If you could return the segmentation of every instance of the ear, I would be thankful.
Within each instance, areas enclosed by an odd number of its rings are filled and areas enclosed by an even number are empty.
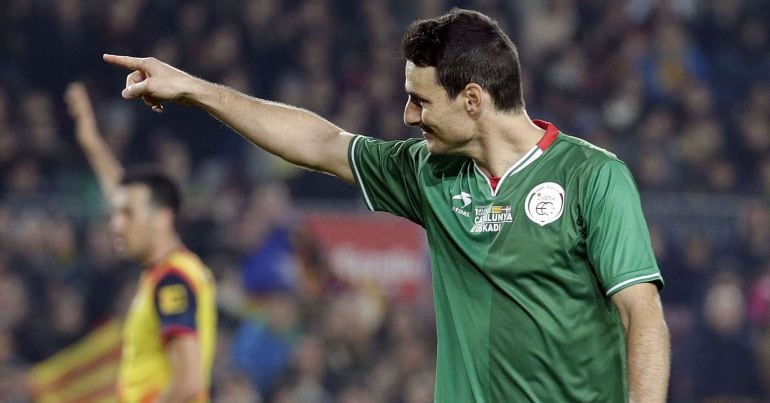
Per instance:
[[[463,91],[463,96],[465,105],[464,106],[467,112],[472,116],[477,116],[481,109],[483,102],[483,94],[484,92],[481,86],[475,83],[470,83],[466,85]]]

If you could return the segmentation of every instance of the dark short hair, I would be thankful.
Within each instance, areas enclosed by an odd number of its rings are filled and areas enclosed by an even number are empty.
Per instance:
[[[521,110],[524,105],[520,73],[520,64],[516,47],[494,20],[476,11],[455,8],[441,17],[414,21],[408,28],[403,37],[403,47],[406,59],[412,62],[419,67],[435,67],[439,83],[453,100],[470,83],[477,83],[490,94],[496,107],[501,110]]]
[[[147,166],[143,167],[133,168],[127,171],[122,178],[120,184],[125,186],[139,184],[147,186],[150,191],[150,201],[155,207],[170,208],[175,216],[177,215],[181,206],[181,198],[179,189],[175,182],[156,167]]]

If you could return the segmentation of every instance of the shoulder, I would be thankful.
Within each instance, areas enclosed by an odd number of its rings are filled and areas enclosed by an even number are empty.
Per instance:
[[[196,254],[185,248],[181,248],[170,256],[168,260],[169,265],[185,271],[196,272],[204,271],[208,270],[204,263],[202,261]]]
[[[576,190],[585,197],[596,196],[597,191],[602,192],[609,189],[616,188],[621,184],[623,189],[631,189],[626,185],[632,185],[632,189],[636,187],[635,181],[629,167],[613,153],[582,139],[562,133],[560,133],[556,142],[551,146],[553,149],[549,158],[551,166],[563,173],[566,186]]]
[[[402,140],[384,140],[372,137],[361,135],[356,135],[350,143],[351,152],[357,152],[361,150],[387,152],[394,155],[403,154],[407,154],[415,156],[424,155],[428,154],[425,139],[413,138]]]
[[[603,148],[597,146],[583,139],[560,133],[558,140],[553,146],[555,150],[554,155],[559,161],[563,168],[571,172],[571,176],[580,182],[584,182],[585,179],[596,178],[602,172],[612,171],[613,172],[624,172],[630,175],[629,169],[624,162],[617,157],[617,155]]]
[[[367,160],[374,165],[393,164],[402,169],[406,169],[420,175],[444,175],[460,168],[471,161],[467,158],[455,156],[433,155],[428,151],[426,140],[419,138],[413,138],[402,140],[384,140],[363,136],[356,136],[351,143],[350,150],[351,155],[356,157],[356,161]]]
[[[170,282],[177,282],[181,281],[187,284],[192,290],[197,290],[203,287],[209,287],[213,282],[212,274],[208,268],[195,253],[183,248],[175,252],[161,265],[151,271],[151,282],[157,286]]]
[[[560,133],[556,147],[564,157],[571,158],[576,162],[596,166],[600,166],[609,161],[621,162],[615,154],[603,148],[597,146],[583,139],[562,133]]]

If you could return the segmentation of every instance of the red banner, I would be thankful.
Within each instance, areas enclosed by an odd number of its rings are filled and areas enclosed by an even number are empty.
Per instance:
[[[342,278],[354,284],[367,284],[373,282],[384,286],[392,291],[407,292],[421,288],[429,282],[429,265],[426,239],[422,228],[404,219],[381,213],[362,212],[358,213],[330,212],[309,212],[305,218],[305,224],[321,245],[335,273]]]

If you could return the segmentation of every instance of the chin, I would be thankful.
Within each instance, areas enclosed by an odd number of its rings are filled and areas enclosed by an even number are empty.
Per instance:
[[[117,256],[123,258],[127,255],[127,251],[125,247],[125,246],[115,243],[114,245],[113,243],[113,248]]]
[[[118,257],[123,260],[128,261],[135,261],[137,256],[137,254],[129,249],[127,246],[123,245],[121,246],[115,246],[115,249]]]
[[[459,155],[463,155],[463,154],[454,149],[449,148],[445,144],[428,141],[426,144],[428,152],[432,155],[439,156]]]
[[[116,249],[117,255],[120,259],[128,261],[134,260],[131,254],[124,248],[118,248],[120,249]]]
[[[428,152],[432,155],[441,155],[442,153],[434,147],[433,147],[429,144],[427,144],[427,148]]]
[[[428,151],[430,155],[436,156],[440,156],[445,155],[447,154],[441,150],[435,150],[428,147]]]
[[[427,149],[431,155],[442,155],[446,152],[445,151],[441,145],[437,143],[435,139],[426,139],[426,145]]]

